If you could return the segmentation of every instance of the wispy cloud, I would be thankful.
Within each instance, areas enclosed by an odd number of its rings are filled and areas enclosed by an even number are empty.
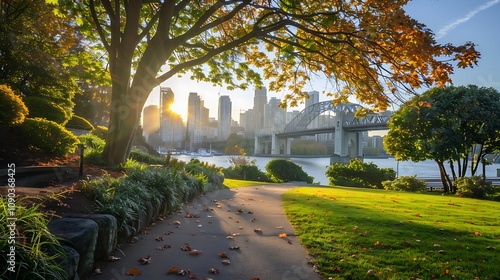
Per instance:
[[[450,24],[442,28],[437,32],[436,39],[439,39],[445,36],[449,31],[453,29],[459,25],[464,23],[468,21],[472,18],[478,13],[489,8],[494,5],[498,3],[500,3],[500,0],[492,0],[470,12],[466,15],[463,17],[456,20]]]

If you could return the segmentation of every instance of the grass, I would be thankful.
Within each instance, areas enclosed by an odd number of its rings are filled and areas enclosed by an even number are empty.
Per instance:
[[[302,243],[313,257],[315,265],[325,279],[435,279],[499,279],[498,265],[500,261],[500,204],[496,202],[448,196],[409,193],[380,190],[343,188],[302,187],[284,193],[283,198],[288,219],[296,229]],[[373,270],[375,275],[367,275],[368,270]]]
[[[250,181],[233,179],[229,179],[225,178],[223,183],[225,186],[231,189],[234,188],[246,187],[260,185],[264,185],[271,184],[271,183],[255,181]]]

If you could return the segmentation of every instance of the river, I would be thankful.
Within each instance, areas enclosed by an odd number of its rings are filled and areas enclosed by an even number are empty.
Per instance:
[[[411,176],[416,175],[420,178],[439,178],[439,171],[435,162],[431,160],[416,163],[411,161],[401,162],[398,163],[394,158],[365,158],[363,162],[372,162],[382,168],[392,168],[397,172],[399,176]],[[288,158],[295,163],[301,166],[304,171],[310,176],[314,176],[314,181],[324,185],[329,184],[325,174],[326,169],[330,164],[330,157],[321,157],[317,158]],[[230,165],[227,154],[222,156],[204,157],[196,157],[201,161],[221,167],[227,167]],[[274,158],[270,157],[257,157],[249,156],[249,160],[255,160],[259,169],[265,172],[265,165]],[[500,163],[491,164],[486,166],[486,177],[488,178],[497,177],[497,169],[500,169]],[[188,155],[174,155],[173,157],[186,162],[190,161],[192,157]],[[480,170],[478,175],[483,173]]]

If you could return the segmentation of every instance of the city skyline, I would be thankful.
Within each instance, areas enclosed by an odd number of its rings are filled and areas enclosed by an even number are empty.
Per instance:
[[[430,28],[436,35],[437,42],[441,44],[451,43],[458,45],[471,41],[477,45],[477,50],[481,52],[481,58],[477,67],[465,69],[455,68],[455,72],[452,77],[455,86],[473,84],[480,86],[493,87],[500,91],[500,72],[497,67],[500,63],[500,57],[497,51],[497,47],[500,43],[500,37],[496,36],[496,27],[500,25],[500,0],[479,0],[475,1],[461,0],[420,0],[411,2],[406,6],[408,14]],[[252,108],[255,87],[251,87],[246,90],[228,90],[223,87],[215,87],[209,83],[203,83],[191,80],[188,75],[182,78],[174,77],[162,84],[161,86],[171,87],[177,97],[173,106],[174,111],[181,115],[184,121],[186,121],[188,96],[189,92],[197,92],[205,102],[205,106],[210,110],[210,116],[217,119],[218,97],[222,95],[228,95],[232,102],[232,119],[239,122],[239,113]],[[330,100],[321,92],[334,90],[332,85],[320,76],[314,76],[304,89],[305,92],[319,91],[319,101]],[[152,93],[145,106],[159,103],[159,86]],[[282,99],[287,92],[274,92],[268,91],[267,96]],[[288,108],[288,110],[302,110],[304,105],[294,108]],[[264,81],[264,86],[268,86],[268,81]]]

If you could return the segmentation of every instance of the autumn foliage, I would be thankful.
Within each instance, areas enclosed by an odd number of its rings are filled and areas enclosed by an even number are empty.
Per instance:
[[[376,109],[386,109],[394,99],[423,86],[442,86],[450,82],[454,64],[461,68],[475,65],[480,56],[473,43],[468,42],[460,46],[437,44],[432,31],[423,24],[410,17],[403,9],[409,0],[382,1],[372,0],[295,1],[291,0],[275,1],[214,1],[126,1],[92,0],[73,3],[68,9],[75,13],[80,29],[108,54],[109,69],[112,79],[112,92],[109,137],[105,151],[108,162],[124,162],[130,149],[130,140],[139,121],[141,110],[153,88],[175,75],[190,73],[193,79],[219,85],[225,84],[230,89],[241,88],[246,89],[252,85],[261,86],[264,79],[269,81],[269,90],[284,92],[283,105],[296,106],[304,97],[303,88],[313,74],[320,74],[338,86],[333,91],[324,93],[334,98],[335,102],[343,102],[352,96]]]

